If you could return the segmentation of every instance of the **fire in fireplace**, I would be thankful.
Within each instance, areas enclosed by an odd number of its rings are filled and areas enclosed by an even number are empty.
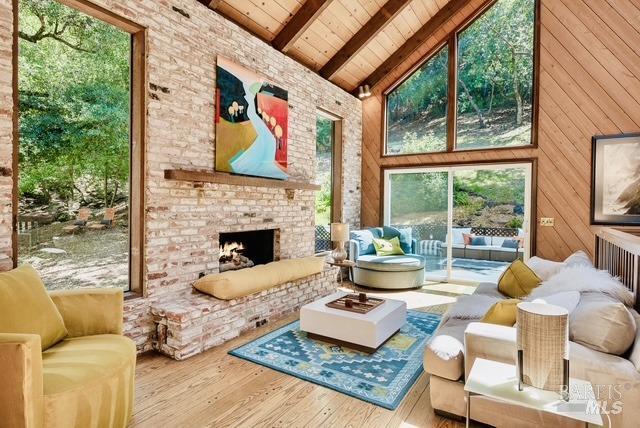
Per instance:
[[[274,260],[274,247],[275,229],[262,230],[242,232],[221,233],[219,241],[219,268],[220,272],[231,270],[236,270],[251,267],[255,265],[268,263]]]

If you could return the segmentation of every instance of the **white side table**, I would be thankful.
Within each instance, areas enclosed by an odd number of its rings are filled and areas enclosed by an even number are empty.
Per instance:
[[[585,426],[591,424],[602,426],[603,422],[599,412],[599,407],[595,401],[572,395],[568,402],[563,400],[559,393],[544,390],[525,385],[523,391],[518,390],[517,370],[515,365],[476,358],[465,384],[466,400],[466,427],[470,427],[471,395],[480,395],[511,404],[562,416],[575,420],[585,422]],[[586,392],[591,388],[591,384],[583,380],[570,378],[570,391]]]

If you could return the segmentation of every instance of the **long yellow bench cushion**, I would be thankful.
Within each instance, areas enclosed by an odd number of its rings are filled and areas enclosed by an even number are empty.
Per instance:
[[[311,257],[282,260],[239,270],[207,275],[197,281],[194,286],[197,290],[223,300],[229,300],[245,296],[321,272],[324,267],[324,257]]]
[[[130,417],[133,406],[136,353],[135,342],[123,336],[106,334],[65,339],[42,353],[44,400],[44,418],[46,427],[125,427]]]

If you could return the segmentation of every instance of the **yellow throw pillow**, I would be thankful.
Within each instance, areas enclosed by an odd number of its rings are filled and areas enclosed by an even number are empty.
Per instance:
[[[540,284],[541,280],[525,263],[518,259],[513,262],[505,271],[500,278],[498,282],[498,288],[501,293],[512,298],[522,298],[528,296],[532,290],[536,288]]]
[[[48,294],[42,281],[36,270],[28,265],[23,265],[15,269],[0,274],[0,332],[9,333],[36,334],[41,337],[41,347],[43,351],[52,346],[67,336],[67,331],[60,313]]]
[[[481,320],[482,322],[507,326],[511,327],[516,323],[517,305],[522,300],[518,299],[507,299],[494,303]]]
[[[398,237],[395,237],[388,240],[384,239],[373,239],[373,244],[375,248],[377,257],[378,256],[401,255],[405,254],[401,247],[400,242]]]

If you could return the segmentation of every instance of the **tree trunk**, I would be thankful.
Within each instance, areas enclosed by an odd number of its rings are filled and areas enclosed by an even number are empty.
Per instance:
[[[523,103],[522,96],[520,92],[520,87],[518,79],[517,66],[517,54],[513,46],[511,46],[511,59],[512,79],[512,83],[514,92],[514,96],[516,103],[516,124],[518,127],[522,125],[523,121]]]
[[[109,205],[109,207],[113,207],[117,193],[119,189],[119,181],[117,180],[116,179],[114,191],[112,195],[111,201]]]
[[[108,167],[105,168],[104,183],[104,204],[106,208],[108,205]]]
[[[523,103],[522,96],[520,92],[519,83],[515,72],[513,78],[513,83],[514,95],[516,102],[516,124],[518,127],[523,125]]]
[[[469,102],[475,111],[477,116],[478,116],[480,128],[485,128],[486,126],[482,112],[478,106],[475,102],[468,89],[463,79],[459,79],[459,81],[464,91],[466,97]]]
[[[492,111],[492,107],[494,99],[495,87],[495,82],[492,82],[491,84],[491,88],[489,104],[487,112],[488,116]]]

